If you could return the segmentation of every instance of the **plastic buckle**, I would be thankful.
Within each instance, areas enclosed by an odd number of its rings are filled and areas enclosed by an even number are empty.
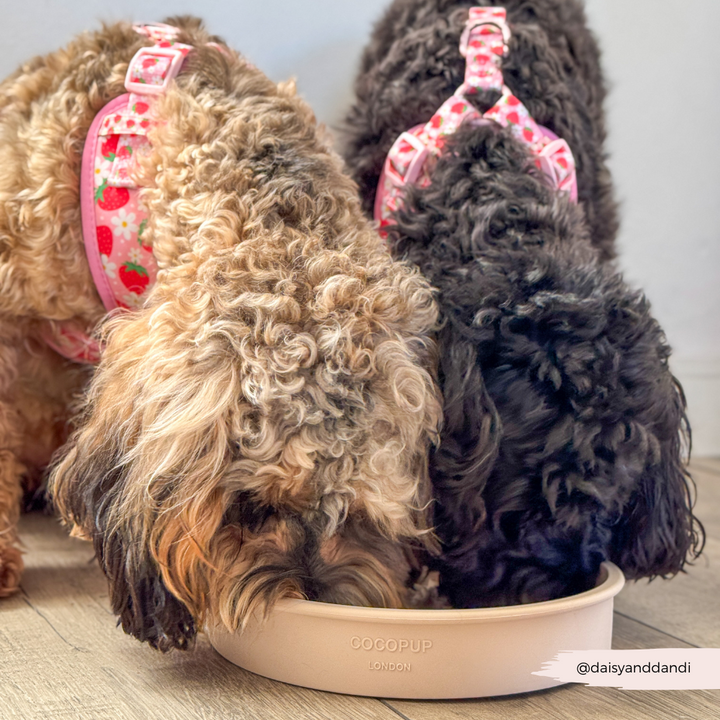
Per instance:
[[[412,159],[408,165],[403,179],[406,184],[410,184],[414,183],[421,172],[430,151],[428,145],[424,143],[413,134],[405,132],[400,137],[414,147],[416,151]]]
[[[396,186],[401,187],[406,184],[413,182],[419,173],[426,158],[428,153],[428,147],[418,138],[410,132],[403,132],[398,138],[389,152],[389,157],[390,161],[386,166],[386,172],[389,177]],[[413,148],[414,153],[403,174],[396,168],[393,160],[394,150],[404,141]]]
[[[173,48],[149,47],[145,47],[138,50],[132,59],[129,65],[125,81],[125,87],[127,91],[145,95],[159,95],[165,93],[171,80],[179,73],[184,57],[183,53],[178,49]],[[157,85],[133,81],[132,76],[133,70],[143,57],[155,57],[158,56],[171,57],[171,62],[164,75],[162,84]]]

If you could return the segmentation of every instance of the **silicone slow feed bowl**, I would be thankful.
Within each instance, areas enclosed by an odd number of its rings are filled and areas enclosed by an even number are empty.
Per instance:
[[[233,634],[218,626],[207,630],[212,644],[219,653],[238,666],[272,679],[310,688],[347,694],[412,699],[453,699],[501,695],[537,690],[561,684],[554,679],[531,675],[561,651],[603,649],[611,648],[614,597],[624,586],[624,575],[614,564],[604,562],[597,587],[567,598],[525,605],[463,610],[413,610],[362,608],[298,600],[279,601],[265,622],[252,619],[244,631]]]

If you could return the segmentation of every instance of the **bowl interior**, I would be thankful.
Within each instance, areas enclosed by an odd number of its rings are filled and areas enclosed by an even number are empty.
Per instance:
[[[325,603],[314,601],[285,599],[278,602],[272,612],[278,613],[289,613],[294,615],[332,618],[338,620],[420,624],[489,622],[517,618],[528,618],[561,613],[600,603],[616,595],[622,588],[625,582],[623,574],[619,568],[610,562],[603,562],[597,584],[594,588],[579,594],[552,600],[521,605],[467,609],[426,609],[422,610],[358,607]]]

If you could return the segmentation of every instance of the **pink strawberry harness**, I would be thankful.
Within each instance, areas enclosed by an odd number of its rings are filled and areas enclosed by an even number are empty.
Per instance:
[[[83,239],[92,276],[106,311],[141,307],[157,276],[157,265],[151,248],[142,242],[148,215],[139,203],[139,189],[133,179],[133,168],[138,158],[152,151],[147,135],[155,123],[153,105],[156,97],[165,92],[170,81],[177,75],[186,56],[194,48],[176,41],[179,29],[163,24],[134,26],[135,31],[155,41],[153,46],[141,48],[131,60],[125,80],[126,93],[109,102],[96,116],[90,128],[83,151],[80,187]],[[71,321],[64,323],[51,323],[42,334],[45,340],[55,351],[72,360],[88,363],[99,363],[100,347],[84,330]]]
[[[388,153],[379,181],[374,208],[374,217],[379,222],[382,236],[386,234],[382,229],[391,224],[391,216],[402,204],[402,198],[406,185],[414,183],[424,188],[430,184],[431,160],[441,154],[445,138],[455,132],[463,122],[478,124],[494,121],[509,129],[515,138],[526,144],[535,158],[535,165],[544,171],[559,191],[569,192],[572,201],[577,202],[577,182],[574,159],[568,144],[546,128],[540,126],[533,120],[528,111],[503,82],[501,63],[508,50],[510,29],[506,21],[506,9],[497,7],[472,7],[460,41],[460,52],[467,59],[464,82],[449,99],[445,101],[426,125],[419,125],[400,135]],[[474,108],[466,99],[466,95],[476,94],[479,89],[501,91],[501,97],[494,106],[483,114]]]

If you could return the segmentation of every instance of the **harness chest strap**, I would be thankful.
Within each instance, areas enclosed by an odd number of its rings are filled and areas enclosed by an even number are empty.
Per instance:
[[[380,178],[375,201],[374,214],[384,236],[383,228],[390,224],[392,215],[401,205],[405,186],[413,183],[425,188],[430,183],[431,159],[440,155],[446,137],[456,132],[462,123],[469,122],[479,124],[494,121],[509,129],[515,138],[527,145],[535,158],[535,164],[548,176],[559,191],[567,192],[573,201],[577,203],[577,183],[574,158],[566,142],[535,122],[528,111],[503,82],[502,59],[507,53],[510,34],[505,8],[493,7],[486,8],[472,7],[460,41],[460,52],[466,59],[464,82],[449,99],[445,101],[428,122],[401,134],[388,153]],[[467,95],[475,94],[480,90],[501,92],[501,96],[495,105],[483,114],[467,102]]]
[[[154,41],[154,46],[140,48],[130,62],[125,81],[127,93],[112,100],[97,114],[90,128],[83,151],[80,188],[83,239],[92,276],[106,310],[110,312],[118,308],[136,308],[142,306],[157,276],[157,266],[151,248],[143,243],[142,237],[148,215],[139,202],[139,190],[133,179],[133,170],[138,158],[152,151],[147,135],[156,122],[153,110],[155,99],[165,92],[170,82],[179,72],[185,58],[193,47],[175,41],[180,31],[174,27],[162,24],[133,26],[135,31]],[[97,363],[101,357],[98,343],[82,328],[71,322],[48,324],[43,339],[61,355],[78,362]]]

